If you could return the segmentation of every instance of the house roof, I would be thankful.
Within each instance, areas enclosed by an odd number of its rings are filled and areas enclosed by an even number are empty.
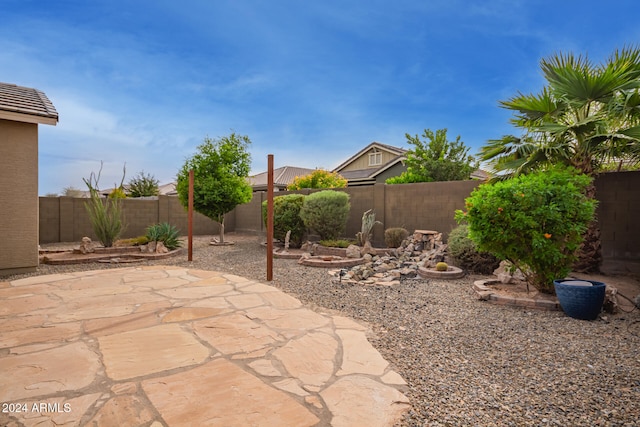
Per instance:
[[[277,187],[283,188],[289,185],[297,176],[304,176],[312,173],[315,169],[288,166],[284,166],[279,168],[274,169],[273,173],[274,181],[274,186]],[[263,172],[249,177],[248,178],[250,185],[256,190],[267,190],[268,178],[268,172]]]
[[[341,171],[343,169],[356,160],[369,150],[374,147],[391,153],[400,156],[404,155],[408,151],[402,148],[380,143],[374,141],[362,149],[354,155],[338,166],[332,171],[337,172],[346,177]],[[382,168],[387,165],[384,165],[380,168]]]
[[[54,106],[44,93],[36,89],[19,86],[0,82],[0,119],[12,120],[21,122],[45,124],[56,125],[58,121],[58,114]]]

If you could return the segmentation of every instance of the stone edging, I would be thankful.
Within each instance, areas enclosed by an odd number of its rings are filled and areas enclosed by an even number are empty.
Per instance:
[[[326,259],[328,258],[335,258],[333,256],[314,256],[304,257],[304,256],[299,259],[298,263],[302,265],[314,267],[335,268],[342,268],[351,267],[365,263],[365,258],[344,258],[336,257],[336,259]]]
[[[461,278],[465,276],[465,272],[461,269],[457,267],[453,266],[449,266],[447,271],[437,271],[437,270],[424,267],[418,267],[418,273],[421,277],[425,278],[442,279],[456,279]]]
[[[486,279],[473,282],[472,288],[480,300],[486,301],[493,304],[520,307],[530,308],[549,311],[562,311],[562,309],[557,301],[552,301],[540,299],[512,297],[512,296],[500,295],[486,285],[488,283],[497,283],[500,281],[493,279]]]

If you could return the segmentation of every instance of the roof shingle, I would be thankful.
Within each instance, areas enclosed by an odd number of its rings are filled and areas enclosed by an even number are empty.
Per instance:
[[[6,118],[18,121],[22,121],[55,125],[58,121],[58,113],[52,103],[44,93],[36,89],[19,86],[0,82],[0,118]]]

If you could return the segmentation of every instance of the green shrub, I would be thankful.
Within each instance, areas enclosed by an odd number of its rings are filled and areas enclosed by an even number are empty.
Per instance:
[[[309,174],[301,177],[296,176],[291,184],[288,185],[287,190],[298,190],[308,188],[314,189],[327,188],[343,188],[347,186],[347,180],[336,172],[332,172],[321,169],[317,169]]]
[[[114,243],[124,228],[124,224],[122,220],[122,215],[121,202],[119,198],[112,198],[102,199],[99,195],[97,191],[91,191],[91,197],[85,204],[90,220],[94,232],[104,247],[112,247]]]
[[[123,167],[123,177],[120,186],[115,189],[106,200],[102,199],[99,189],[99,181],[103,164],[101,161],[101,166],[98,174],[91,172],[89,178],[82,178],[89,190],[90,198],[85,204],[93,230],[96,235],[104,247],[112,247],[114,243],[125,227],[122,217],[122,209],[121,200],[125,192],[119,193],[116,190],[122,190],[122,182],[127,171]]]
[[[566,168],[556,168],[517,177],[493,184],[485,184],[477,187],[466,201],[467,212],[456,210],[456,220],[469,223],[469,236],[477,245],[479,250],[491,252],[499,258],[507,260],[522,271],[528,283],[545,293],[554,293],[553,279],[566,278],[576,257],[575,253],[583,239],[583,235],[594,215],[596,201],[585,196],[585,191],[591,184],[591,178]]]
[[[312,229],[319,235],[322,240],[327,239],[335,239],[343,235],[345,230],[350,208],[349,197],[348,193],[329,190],[323,190],[306,196],[301,210],[300,215],[306,227]]]
[[[163,242],[164,246],[171,250],[177,249],[182,246],[182,242],[179,240],[180,232],[175,227],[168,223],[160,223],[158,224],[153,224],[146,229],[146,237],[148,241]]]
[[[464,269],[475,273],[489,275],[499,266],[500,260],[491,253],[478,251],[476,244],[469,237],[469,229],[467,224],[462,224],[450,231],[447,242],[449,254],[456,260],[456,264]]]
[[[127,197],[126,193],[122,187],[121,187],[113,189],[109,194],[108,197],[110,199],[123,199]]]
[[[409,235],[409,231],[402,227],[392,227],[385,230],[384,235],[384,239],[385,243],[388,248],[397,248],[401,245],[403,240],[405,240]]]
[[[325,240],[321,240],[319,241],[320,245],[327,247],[346,248],[351,245],[356,244],[356,240],[340,239],[329,239]]]
[[[306,232],[306,228],[300,216],[300,211],[304,202],[305,196],[301,194],[291,194],[287,195],[274,197],[274,238],[284,242],[287,231],[291,230],[289,243],[291,248],[299,248],[303,241]],[[267,201],[262,202],[262,214],[265,225],[267,220]]]
[[[147,244],[150,240],[145,236],[139,236],[137,237],[124,239],[120,239],[114,243],[117,246],[139,246]]]
[[[135,198],[140,197],[157,196],[159,193],[159,188],[158,186],[159,182],[154,176],[149,174],[146,174],[142,171],[128,182],[128,192],[129,196]]]

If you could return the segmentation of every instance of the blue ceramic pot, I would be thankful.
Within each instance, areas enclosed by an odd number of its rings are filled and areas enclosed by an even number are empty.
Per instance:
[[[601,311],[604,302],[606,285],[604,283],[595,281],[570,279],[555,280],[554,285],[558,301],[565,313],[569,316],[577,319],[588,320],[595,320]]]

